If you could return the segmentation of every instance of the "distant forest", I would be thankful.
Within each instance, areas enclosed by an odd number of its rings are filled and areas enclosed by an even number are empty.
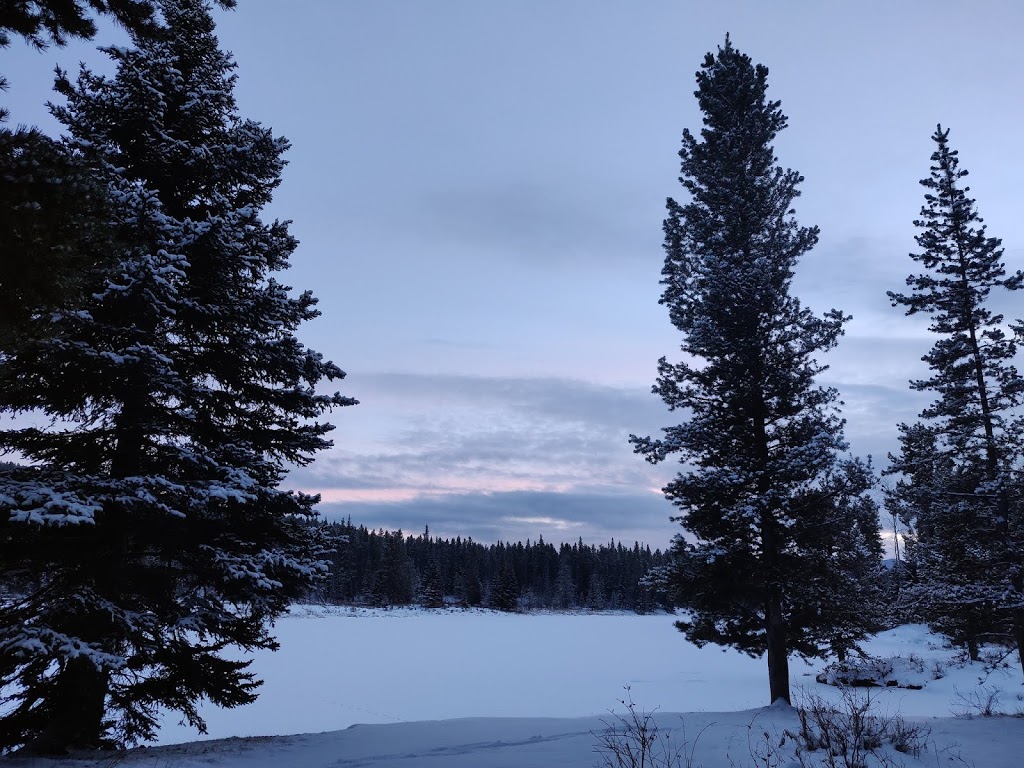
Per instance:
[[[313,597],[327,602],[379,606],[419,604],[432,608],[447,605],[484,606],[506,611],[543,609],[634,610],[640,613],[672,608],[664,578],[657,578],[668,566],[668,555],[634,541],[631,547],[615,541],[595,546],[579,542],[556,546],[540,538],[535,542],[480,544],[469,538],[443,539],[431,536],[428,529],[416,537],[399,531],[371,530],[348,522],[327,524],[328,533],[337,540],[328,558],[332,561],[331,575]]]

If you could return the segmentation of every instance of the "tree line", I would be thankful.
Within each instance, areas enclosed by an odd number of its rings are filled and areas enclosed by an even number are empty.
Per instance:
[[[330,577],[314,591],[313,597],[330,602],[384,607],[417,604],[436,609],[445,605],[482,606],[508,611],[545,609],[560,610],[631,610],[643,613],[672,607],[668,594],[662,585],[646,576],[668,566],[667,554],[636,542],[631,546],[612,541],[606,544],[562,543],[557,546],[540,538],[534,542],[499,542],[485,545],[468,538],[441,539],[430,535],[429,528],[418,536],[406,535],[401,531],[370,530],[347,521],[328,524],[325,532],[340,543],[328,554],[332,564]]]

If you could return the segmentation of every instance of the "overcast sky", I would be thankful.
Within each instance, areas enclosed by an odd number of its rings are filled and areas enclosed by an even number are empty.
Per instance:
[[[890,307],[884,291],[903,289],[926,177],[936,122],[948,126],[990,234],[1004,239],[1008,267],[1024,268],[1024,205],[1020,194],[1024,5],[1015,0],[860,0],[853,2],[498,0],[449,1],[241,0],[236,12],[216,12],[220,40],[237,59],[239,111],[291,139],[290,164],[268,217],[288,218],[301,243],[285,282],[317,292],[323,314],[300,335],[350,374],[340,388],[362,404],[335,412],[335,449],[291,477],[294,486],[323,493],[322,512],[369,525],[493,541],[526,539],[645,542],[663,548],[678,529],[658,489],[676,472],[669,464],[652,468],[632,453],[626,435],[655,433],[674,419],[650,390],[659,356],[678,357],[679,338],[658,300],[665,197],[680,195],[677,154],[683,127],[700,128],[693,73],[729,32],[735,45],[769,68],[770,91],[791,121],[775,147],[781,164],[805,175],[796,217],[821,228],[820,245],[799,264],[793,291],[817,313],[837,306],[854,317],[823,381],[841,389],[853,452],[884,463],[900,421],[912,420],[923,403],[905,384],[925,371],[919,359],[932,343],[924,326]],[[11,121],[58,129],[45,113],[54,64],[110,70],[94,45],[116,39],[106,27],[96,42],[36,53],[18,41],[0,55],[0,71],[9,76]],[[1024,316],[1013,300],[1003,303],[1009,318]]]

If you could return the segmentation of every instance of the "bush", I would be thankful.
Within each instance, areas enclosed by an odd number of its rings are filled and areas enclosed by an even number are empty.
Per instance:
[[[671,730],[661,731],[653,716],[657,709],[649,711],[638,709],[631,696],[630,687],[626,685],[624,698],[617,701],[625,707],[625,713],[611,712],[612,720],[601,720],[606,727],[604,731],[593,734],[598,741],[593,750],[599,757],[598,768],[694,768],[693,757],[697,741],[710,724],[700,731],[692,744],[685,738],[685,726],[681,726],[683,741],[678,745],[673,738]]]
[[[954,686],[954,706],[952,712],[956,718],[971,718],[976,716],[991,717],[1003,714],[1001,704],[1002,690],[994,686],[980,685],[976,689],[965,692]]]
[[[836,705],[812,694],[805,695],[798,708],[800,723],[800,746],[797,751],[797,759],[801,767],[811,766],[808,753],[823,752],[822,759],[814,763],[833,768],[866,768],[870,755],[879,766],[896,766],[900,764],[887,754],[890,748],[896,752],[918,757],[925,748],[930,729],[925,726],[908,723],[897,715],[881,716],[873,713],[870,692],[861,697],[848,688],[841,688],[841,701]]]

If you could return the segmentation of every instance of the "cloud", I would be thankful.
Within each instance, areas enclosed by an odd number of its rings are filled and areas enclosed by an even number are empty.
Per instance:
[[[354,439],[362,448],[357,452],[345,449],[344,433],[338,435],[338,446],[308,467],[295,470],[291,481],[317,491],[418,489],[424,493],[527,489],[534,490],[565,490],[584,487],[651,487],[651,475],[641,458],[633,456],[627,439],[630,433],[646,434],[664,423],[667,412],[658,399],[643,388],[620,388],[564,379],[489,378],[451,375],[383,374],[365,377],[349,392],[361,400],[360,414],[340,419],[342,433],[349,427],[355,429]]]
[[[600,515],[583,515],[577,498],[585,498],[590,508],[619,507],[621,498],[640,498],[662,503],[658,490],[675,474],[672,465],[653,467],[632,452],[627,435],[654,433],[671,418],[659,399],[643,387],[615,387],[568,379],[539,379],[390,373],[363,376],[350,391],[362,404],[343,413],[336,437],[339,446],[321,455],[312,465],[292,470],[290,486],[322,495],[322,508],[370,524],[372,519],[387,520],[392,526],[415,530],[422,523],[436,527],[439,510],[474,510],[484,516],[477,522],[470,513],[450,520],[452,535],[472,530],[525,532],[538,529],[604,539],[610,530],[632,530],[631,524],[602,525]]]
[[[842,385],[843,415],[847,422],[845,432],[853,453],[863,457],[871,455],[877,470],[884,469],[888,464],[888,453],[898,451],[898,423],[914,423],[918,414],[931,399],[928,395],[913,391],[906,387],[848,383]]]
[[[500,377],[384,373],[362,376],[359,382],[367,388],[367,394],[356,393],[360,397],[371,397],[375,394],[387,398],[427,401],[466,408],[481,407],[507,409],[528,418],[584,423],[609,427],[635,427],[637,422],[654,420],[664,408],[647,387],[629,388],[609,386],[582,380],[557,378]]]
[[[627,262],[641,245],[648,252],[656,254],[661,235],[656,227],[662,201],[656,190],[623,188],[621,179],[612,185],[608,179],[572,180],[548,173],[532,179],[511,180],[496,185],[493,178],[475,185],[462,180],[440,190],[432,189],[425,194],[417,211],[423,218],[420,229],[441,242],[464,247],[474,255],[483,251],[503,255],[528,265],[550,269],[553,265],[596,266]]]

